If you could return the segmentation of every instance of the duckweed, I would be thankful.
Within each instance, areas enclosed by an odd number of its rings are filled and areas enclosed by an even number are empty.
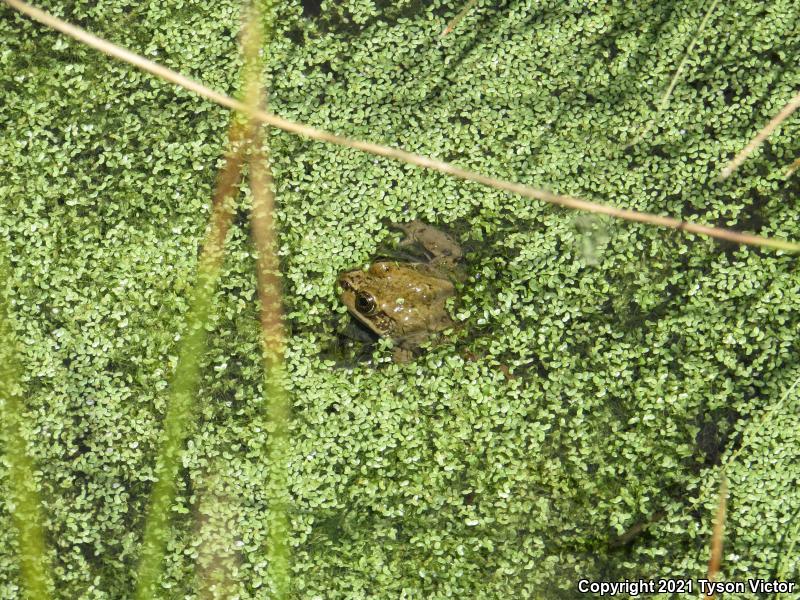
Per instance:
[[[278,200],[289,346],[286,358],[293,409],[291,462],[293,591],[296,598],[574,598],[577,580],[704,576],[720,465],[726,464],[731,487],[723,579],[800,577],[800,562],[783,554],[797,545],[798,462],[797,371],[800,286],[794,257],[632,224],[585,217],[350,150],[273,132],[270,140]],[[796,8],[788,1],[722,3],[709,20],[663,115],[636,144],[705,12],[704,3],[478,2],[449,36],[438,35],[463,3],[294,0],[280,4],[267,56],[270,108],[282,116],[346,135],[401,147],[493,175],[622,206],[798,240],[797,177],[784,179],[783,168],[800,154],[800,120],[789,120],[728,182],[714,182],[719,169],[798,90]],[[11,306],[24,369],[26,435],[35,461],[58,596],[119,599],[131,592],[166,395],[228,120],[227,112],[32,23],[0,4],[0,199],[0,232],[13,271]],[[163,585],[165,597],[268,597],[265,439],[256,419],[262,395],[253,255],[244,192],[232,231],[203,364],[197,420],[184,456]],[[366,263],[390,236],[386,223],[413,217],[448,227],[467,248],[470,275],[454,313],[463,325],[454,339],[406,365],[393,365],[385,343],[366,362],[341,361],[335,347],[347,315],[334,287],[337,272]],[[241,61],[237,48],[239,2],[88,2],[41,1],[41,7],[229,94],[235,92]],[[18,597],[18,558],[5,494],[0,495],[0,598]],[[643,532],[621,545],[615,543],[641,524]]]

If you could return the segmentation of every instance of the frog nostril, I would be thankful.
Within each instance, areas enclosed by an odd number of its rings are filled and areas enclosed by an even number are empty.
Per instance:
[[[348,291],[352,291],[353,290],[352,286],[347,280],[343,278],[339,278],[338,281],[339,286],[344,290]]]

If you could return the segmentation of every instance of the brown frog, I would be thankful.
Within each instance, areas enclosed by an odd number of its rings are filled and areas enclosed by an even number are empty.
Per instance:
[[[461,266],[462,250],[458,243],[445,233],[418,220],[393,226],[406,234],[401,246],[414,246],[422,250],[425,259],[418,262],[402,262],[385,259],[377,260],[364,270],[358,269],[339,274],[340,297],[352,315],[378,336],[390,338],[395,344],[394,361],[405,362],[413,358],[413,351],[433,335],[452,326],[453,322],[446,309],[446,301],[455,294],[454,282],[464,278]]]

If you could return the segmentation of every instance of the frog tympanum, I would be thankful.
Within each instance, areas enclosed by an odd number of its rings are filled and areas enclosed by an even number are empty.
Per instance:
[[[413,358],[413,351],[435,334],[452,326],[453,322],[446,309],[446,301],[455,294],[454,282],[461,279],[460,261],[462,257],[461,247],[447,234],[429,225],[416,220],[394,226],[406,235],[400,246],[414,246],[422,251],[424,259],[417,262],[402,262],[386,259],[377,260],[366,268],[344,272],[339,275],[340,296],[350,313],[371,331],[381,337],[391,338],[395,345],[394,361],[405,362]]]

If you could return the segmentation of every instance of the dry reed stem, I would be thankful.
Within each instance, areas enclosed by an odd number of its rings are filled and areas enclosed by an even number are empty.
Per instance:
[[[477,0],[470,0],[467,4],[448,24],[445,29],[441,32],[440,37],[444,37],[453,31],[458,24],[474,6],[477,2]]]
[[[230,150],[226,156],[223,168],[217,178],[212,203],[212,213],[209,231],[210,237],[206,240],[200,260],[210,267],[219,268],[223,257],[224,242],[232,221],[233,211],[226,203],[238,193],[241,179],[241,170],[244,163],[244,143],[248,134],[246,125],[233,123],[229,133],[229,144]]]
[[[708,566],[707,580],[711,582],[715,581],[719,573],[721,567],[724,531],[724,526],[726,515],[727,491],[728,493],[727,479],[723,471],[720,486],[718,505],[715,518],[711,544],[710,556]],[[708,600],[714,597],[713,594],[705,594],[703,599]]]
[[[285,337],[283,325],[282,294],[282,287],[279,275],[279,262],[277,258],[274,217],[274,199],[272,179],[269,170],[267,156],[256,147],[258,142],[254,141],[251,157],[249,162],[251,189],[253,197],[253,205],[251,214],[252,236],[257,252],[257,264],[258,290],[261,307],[260,317],[266,358],[266,366],[268,370],[282,364],[285,350]],[[256,135],[254,140],[260,140],[260,136]]]
[[[799,167],[800,169],[800,157],[799,157],[793,161],[786,170],[785,177],[788,178],[795,173]]]
[[[800,244],[726,229],[713,227],[655,214],[619,208],[566,195],[555,194],[549,191],[495,178],[455,166],[449,163],[382,145],[338,136],[306,125],[290,121],[270,113],[252,108],[243,103],[102,39],[18,0],[3,0],[8,4],[19,11],[44,24],[105,53],[194,92],[225,107],[241,112],[259,121],[287,132],[316,140],[359,150],[403,162],[533,199],[567,208],[605,215],[629,221],[665,227],[742,244],[758,246],[791,252],[800,252]]]
[[[760,130],[756,136],[731,160],[721,172],[719,176],[719,180],[725,180],[745,161],[750,154],[762,144],[764,140],[776,130],[784,120],[788,118],[792,113],[800,107],[800,92],[798,92],[781,110],[776,116],[772,118],[766,126]]]

